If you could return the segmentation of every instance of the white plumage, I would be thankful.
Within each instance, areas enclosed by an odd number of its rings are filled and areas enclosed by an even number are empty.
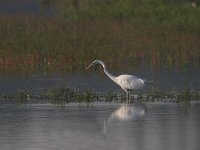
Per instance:
[[[90,68],[93,65],[99,64],[103,66],[105,74],[112,80],[117,84],[128,94],[129,94],[130,90],[136,90],[140,89],[144,87],[144,80],[140,78],[133,75],[126,75],[128,74],[119,75],[118,77],[114,76],[108,72],[104,63],[100,60],[96,60],[92,62],[86,69]]]

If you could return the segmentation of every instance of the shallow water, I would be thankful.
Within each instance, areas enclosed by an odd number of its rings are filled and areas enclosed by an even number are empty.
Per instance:
[[[64,107],[58,107],[51,105],[27,105],[26,107],[13,105],[0,105],[0,150],[34,150],[38,149],[49,150],[61,149],[59,150],[70,149],[96,149],[102,150],[100,149],[120,150],[124,149],[129,150],[135,149],[146,150],[164,149],[179,150],[186,150],[190,149],[194,150],[198,150],[200,146],[199,140],[200,136],[200,105],[192,105],[188,108],[183,107],[172,104],[135,104],[131,105],[121,104],[115,104],[95,103],[88,106],[84,104],[69,104]]]
[[[94,91],[105,92],[112,91],[121,90],[121,88],[108,78],[105,74],[101,74],[101,76],[97,73],[91,70],[87,74],[79,73],[70,73],[62,76],[58,74],[54,75],[45,76],[40,74],[41,75],[31,75],[27,76],[11,75],[6,75],[0,74],[0,93],[11,93],[15,92],[20,89],[24,89],[29,90],[35,93],[41,92],[52,87],[56,87],[60,85],[64,85],[67,87],[72,88],[93,89]],[[157,71],[149,69],[142,69],[135,71],[125,71],[126,73],[135,75],[141,78],[145,79],[151,82],[146,84],[144,90],[148,91],[150,89],[154,86],[158,87],[162,90],[170,91],[179,89],[183,89],[187,85],[192,90],[199,90],[200,84],[200,70],[188,70],[185,74],[180,71]],[[122,72],[110,72],[114,75],[119,75],[124,73]]]

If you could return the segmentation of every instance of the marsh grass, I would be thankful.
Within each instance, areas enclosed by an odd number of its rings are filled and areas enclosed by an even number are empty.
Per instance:
[[[177,102],[180,103],[190,103],[192,94],[190,89],[187,84],[180,93],[179,91],[179,94],[177,96]]]
[[[107,92],[107,94],[105,96],[105,100],[106,102],[110,102],[110,103],[114,101],[118,101],[118,98],[117,93],[113,92]]]
[[[61,86],[55,87],[47,90],[47,92],[43,93],[41,97],[41,98],[50,102],[50,103],[57,104],[65,105],[67,103],[74,102],[83,103],[81,102],[90,103],[96,101],[97,101],[97,97],[95,93],[91,90],[86,90],[88,89],[82,90],[78,89],[80,88],[75,89],[71,89],[66,87],[62,85]]]
[[[175,3],[162,0],[154,1],[110,0],[112,1],[102,0],[77,1],[76,5],[73,0],[65,1],[56,1],[55,4],[63,6],[60,17],[54,18],[45,18],[17,15],[19,16],[0,16],[0,72],[9,73],[29,74],[40,73],[47,75],[55,72],[64,73],[76,71],[84,71],[85,66],[95,59],[103,59],[109,67],[114,70],[124,70],[126,65],[126,69],[139,69],[143,66],[147,66],[156,69],[168,68],[169,70],[175,68],[182,69],[190,67],[195,67],[199,68],[200,60],[200,38],[199,34],[200,28],[200,8],[193,8],[186,2]]]
[[[146,95],[145,93],[145,97],[142,97],[146,100],[145,101],[155,102],[156,101],[161,101],[165,99],[166,99],[166,95],[167,95],[164,91],[163,92],[157,84],[154,84],[151,88],[147,93]]]
[[[138,23],[143,24],[153,25],[157,27],[157,26],[169,24],[171,25],[175,25],[179,27],[179,29],[185,29],[190,28],[190,30],[194,30],[199,31],[199,20],[200,15],[199,14],[200,10],[198,7],[194,9],[191,4],[191,1],[184,0],[180,1],[158,0],[157,1],[153,0],[100,0],[102,1],[96,0],[79,0],[73,1],[75,0],[61,1],[63,0],[55,2],[62,7],[60,13],[63,18],[67,20],[87,20],[85,19],[94,20],[117,20],[121,21],[128,20],[133,20]]]
[[[146,92],[142,92],[132,95],[131,96],[131,100],[127,99],[127,95],[123,92],[116,91],[102,92],[95,92],[94,90],[88,89],[82,89],[78,88],[72,89],[62,85],[56,87],[47,89],[40,93],[34,94],[30,91],[29,90],[21,89],[17,90],[16,93],[7,93],[0,96],[0,102],[3,103],[11,103],[26,104],[24,105],[31,103],[49,103],[54,104],[60,106],[65,106],[65,104],[70,103],[84,103],[88,104],[96,102],[120,103],[135,102],[135,101],[146,102],[169,102],[176,103],[182,105],[188,105],[192,102],[200,102],[200,94],[198,90],[196,91],[190,89],[189,86],[186,86],[182,89],[174,89],[171,91],[166,92],[162,91],[159,87],[155,85],[152,89]]]
[[[80,92],[76,94],[75,99],[75,101],[80,103],[81,102],[89,103],[97,101],[98,97],[97,97],[96,93],[90,90],[86,90],[81,92]]]
[[[19,89],[16,93],[15,99],[16,97],[16,102],[22,104],[27,104],[31,99],[32,95],[31,91],[22,89]]]
[[[51,102],[49,103],[64,105],[67,103],[69,103],[74,96],[74,92],[68,88],[62,85],[61,86],[49,89],[47,91],[43,96],[44,97],[48,100]]]
[[[124,66],[127,66],[126,69],[139,69],[145,65],[154,69],[160,69],[165,68],[169,69],[176,68],[183,69],[189,67],[198,67],[200,59],[200,43],[199,45],[200,37],[193,33],[184,32],[178,31],[170,27],[164,27],[160,26],[159,28],[149,27],[145,27],[145,25],[138,25],[132,22],[127,21],[123,23],[114,21],[110,21],[102,22],[98,21],[94,22],[89,21],[76,23],[75,21],[67,24],[61,21],[36,21],[36,24],[33,18],[27,21],[16,18],[9,20],[1,17],[2,22],[0,22],[0,48],[0,72],[32,74],[40,72],[46,74],[57,72],[63,73],[77,71],[84,71],[84,68],[94,59],[103,59],[109,67],[115,70],[124,70]]]

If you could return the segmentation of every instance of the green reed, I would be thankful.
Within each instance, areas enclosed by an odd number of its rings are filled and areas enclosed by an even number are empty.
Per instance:
[[[110,102],[110,103],[114,101],[118,101],[118,98],[117,93],[112,92],[108,92],[105,96],[105,100],[106,102]]]
[[[157,69],[168,68],[166,69],[178,68],[183,69],[189,67],[199,67],[200,59],[200,38],[199,34],[200,20],[200,7],[193,8],[188,1],[181,2],[160,0],[156,1],[152,1],[138,0],[134,1],[130,0],[113,0],[109,1],[105,0],[99,1],[100,0],[74,1],[75,0],[63,1],[55,1],[55,5],[61,6],[59,13],[57,18],[53,17],[49,18],[18,15],[14,16],[0,16],[0,72],[8,73],[31,74],[42,73],[46,75],[56,72],[65,73],[75,71],[84,71],[85,66],[95,59],[103,59],[109,67],[114,70],[135,69],[139,69],[143,66],[147,65],[153,69]]]
[[[28,103],[31,99],[32,95],[32,92],[28,90],[20,89],[18,90],[17,90],[15,98],[16,98],[16,102],[19,103],[23,103],[24,104]]]
[[[200,37],[193,33],[178,31],[170,27],[165,27],[161,26],[157,28],[151,27],[147,27],[144,25],[138,25],[132,22],[128,21],[124,23],[112,21],[101,22],[99,21],[93,22],[89,21],[76,23],[75,21],[67,24],[61,21],[51,21],[36,20],[33,18],[18,20],[18,17],[10,19],[0,17],[3,22],[0,22],[0,72],[15,73],[24,73],[32,74],[40,72],[46,74],[50,74],[54,72],[59,72],[63,73],[75,71],[84,71],[84,68],[93,60],[98,58],[104,60],[109,67],[114,70],[135,69],[139,69],[143,65],[148,64],[149,67],[157,69],[164,68],[184,68],[189,66],[198,67],[199,63],[200,50]]]
[[[74,95],[74,92],[68,88],[62,85],[61,86],[49,89],[47,91],[43,96],[44,97],[52,103],[58,104],[65,105],[65,104],[70,102]]]
[[[108,20],[117,20],[121,21],[128,20],[132,20],[141,24],[145,24],[157,26],[169,24],[172,25],[176,25],[180,29],[185,29],[190,28],[190,30],[195,30],[199,32],[199,14],[200,10],[199,7],[193,8],[191,2],[193,1],[181,0],[183,1],[156,0],[158,1],[146,0],[100,0],[102,1],[96,0],[89,0],[85,1],[79,0],[73,1],[75,0],[62,1],[56,1],[57,5],[61,6],[60,16],[69,21],[72,20],[83,20],[87,19],[94,20],[99,20],[99,19],[103,20],[107,19]]]
[[[85,90],[85,91],[77,93],[75,97],[75,101],[78,102],[76,101],[81,102],[89,103],[97,101],[97,97],[95,93],[96,92],[94,92],[90,90]]]

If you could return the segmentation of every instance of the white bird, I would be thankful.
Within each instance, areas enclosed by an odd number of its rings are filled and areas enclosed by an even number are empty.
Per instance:
[[[135,90],[143,88],[145,84],[145,80],[142,79],[138,77],[133,75],[123,74],[116,77],[117,76],[114,76],[108,72],[105,65],[103,61],[99,60],[95,60],[85,69],[89,69],[92,66],[98,64],[102,65],[102,66],[104,69],[105,74],[112,80],[122,88],[126,93],[127,93],[128,97],[131,90]]]

